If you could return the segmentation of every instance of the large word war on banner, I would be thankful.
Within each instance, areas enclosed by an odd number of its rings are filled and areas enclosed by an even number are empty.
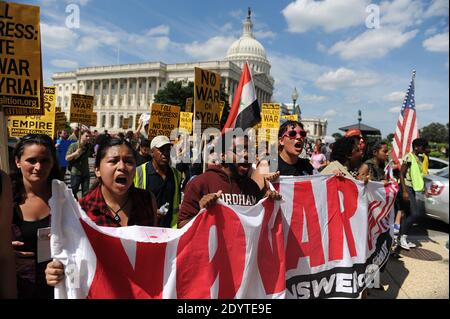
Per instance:
[[[8,126],[9,136],[20,138],[28,134],[44,134],[53,138],[55,135],[55,121],[56,99],[56,87],[44,87],[44,115],[16,116],[8,116]]]
[[[90,95],[75,94],[71,94],[70,115],[70,122],[83,124],[90,127],[93,122],[93,115],[94,97]],[[96,114],[95,117],[96,119]]]
[[[149,124],[148,131],[148,139],[151,140],[155,137],[160,135],[164,135],[170,138],[170,133],[177,128],[179,123],[180,107],[178,106],[163,104],[153,103],[152,105]]]
[[[258,134],[258,140],[263,141],[270,141],[274,142],[278,141],[278,133],[280,125],[281,108],[281,104],[277,103],[262,103],[261,118],[260,128],[267,131],[261,131],[262,134]]]
[[[0,1],[0,54],[0,71],[1,75],[0,82],[0,106],[16,108],[26,108],[41,109],[41,104],[42,85],[41,56],[40,31],[40,7],[28,5]]]
[[[194,96],[195,119],[201,121],[201,127],[202,131],[207,128],[215,128],[220,129],[220,113],[221,115],[220,107],[221,103],[220,98],[220,89],[221,77],[219,73],[214,72],[195,67]]]
[[[203,210],[182,229],[169,229],[137,226],[117,228],[98,227],[80,207],[66,185],[60,181],[54,181],[50,203],[52,216],[51,245],[52,257],[62,262],[67,275],[55,291],[55,298],[171,298],[190,299],[194,298],[247,299],[287,298],[302,299],[333,298],[356,298],[376,280],[380,268],[388,258],[391,239],[389,226],[393,216],[392,207],[397,189],[380,183],[365,184],[348,179],[331,176],[319,176],[304,178],[283,178],[274,186],[281,191],[284,201],[263,200],[251,207],[225,205],[226,195],[208,210]]]

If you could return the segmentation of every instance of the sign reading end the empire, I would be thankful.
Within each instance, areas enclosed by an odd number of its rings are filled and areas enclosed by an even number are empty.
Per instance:
[[[0,60],[0,106],[19,108],[41,108],[42,83],[41,60],[40,29],[40,7],[13,3],[1,1],[0,4],[0,51],[1,55]]]

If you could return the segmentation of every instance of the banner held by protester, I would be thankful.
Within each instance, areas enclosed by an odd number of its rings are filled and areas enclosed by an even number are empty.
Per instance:
[[[148,131],[148,139],[151,140],[155,137],[159,135],[164,135],[170,137],[171,131],[178,127],[180,111],[180,107],[172,105],[153,103],[152,106],[149,124]]]
[[[91,125],[94,102],[94,97],[90,95],[75,94],[71,94],[70,115],[70,122],[83,124],[88,126]]]

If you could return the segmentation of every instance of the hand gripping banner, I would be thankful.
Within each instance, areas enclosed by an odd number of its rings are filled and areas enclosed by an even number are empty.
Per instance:
[[[117,228],[100,227],[94,224],[79,206],[65,185],[58,181],[53,181],[53,195],[50,201],[52,213],[52,232],[51,243],[52,257],[64,263],[66,278],[55,290],[55,298],[212,298],[231,299],[300,298],[355,298],[373,281],[379,269],[387,260],[391,241],[390,228],[393,204],[397,190],[396,185],[384,186],[380,183],[365,184],[347,179],[327,176],[304,177],[282,177],[275,186],[283,196],[282,202],[263,200],[253,207],[228,206],[220,201],[210,209],[201,212],[183,228],[179,230],[137,226]]]

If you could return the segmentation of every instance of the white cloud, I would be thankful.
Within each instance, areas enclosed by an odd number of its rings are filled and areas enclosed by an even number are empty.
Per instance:
[[[50,61],[51,65],[52,65],[59,68],[75,69],[78,68],[78,64],[77,62],[72,60],[59,59],[55,59]]]
[[[41,23],[40,28],[41,29],[42,45],[51,49],[63,49],[67,48],[73,44],[78,37],[76,33],[71,30],[67,28],[54,25],[49,25],[45,23]]]
[[[240,9],[232,11],[228,14],[230,14],[230,16],[236,19],[239,19],[240,20],[243,15],[243,11]]]
[[[335,90],[339,88],[345,88],[366,87],[373,86],[378,83],[379,83],[380,79],[377,75],[371,73],[365,72],[357,72],[353,70],[344,68],[340,68],[335,71],[331,71],[326,73],[319,77],[315,83],[317,87],[326,90]]]
[[[384,102],[385,101],[392,102],[402,103],[403,100],[406,94],[406,92],[396,91],[397,92],[393,92],[388,95],[383,97]]]
[[[350,40],[340,41],[331,47],[328,52],[332,54],[339,54],[342,59],[348,60],[358,58],[380,58],[385,56],[391,50],[402,47],[406,43],[416,36],[419,30],[408,31],[410,32],[404,32],[395,29],[382,28],[378,29],[371,29]]]
[[[169,35],[170,31],[170,27],[166,25],[159,25],[159,26],[152,28],[145,34],[148,36],[160,36],[165,35],[165,36]]]
[[[93,51],[100,47],[101,43],[98,38],[93,37],[89,36],[82,37],[76,49],[78,52],[86,52]]]
[[[225,56],[228,49],[231,45],[237,38],[231,37],[216,36],[207,40],[206,42],[202,43],[195,41],[190,44],[186,44],[184,47],[184,51],[191,56],[196,58],[205,59],[221,59]]]
[[[315,103],[319,103],[323,102],[328,101],[329,98],[325,96],[311,95],[305,95],[301,97],[302,100],[306,102]]]
[[[420,104],[416,105],[416,109],[419,111],[425,111],[432,110],[434,107],[434,105],[429,103],[423,103],[425,104]]]
[[[331,109],[327,110],[324,114],[323,117],[327,118],[331,118],[336,116],[337,115],[337,111],[333,109]]]
[[[427,51],[436,52],[441,52],[448,53],[449,51],[449,32],[438,34],[432,37],[427,39],[423,42],[423,46]]]
[[[449,14],[449,1],[447,0],[433,0],[432,4],[429,6],[424,16],[427,18],[435,16],[448,16]]]
[[[392,27],[399,28],[403,28],[421,24],[422,22],[423,11],[422,2],[415,0],[395,0],[390,2],[386,1],[382,2],[380,7],[381,19],[380,23],[382,28],[387,26]]]
[[[327,32],[332,32],[343,29],[360,25],[365,23],[366,14],[365,10],[370,0],[347,0],[343,1],[327,0],[322,1],[306,0],[297,0],[286,7],[282,11],[288,25],[288,31],[296,33],[302,33],[317,28],[322,28]]]
[[[428,28],[424,33],[425,36],[429,36],[435,34],[437,32],[437,28],[435,27],[430,27],[432,28]]]
[[[401,107],[397,106],[395,107],[393,107],[389,109],[389,113],[400,113],[401,109]]]
[[[155,47],[159,50],[163,51],[164,50],[168,47],[170,43],[171,43],[170,38],[166,37],[157,37],[153,39]]]
[[[255,38],[260,39],[267,39],[265,38],[275,39],[277,34],[271,31],[264,31],[258,30],[260,31],[255,31],[254,34]]]

